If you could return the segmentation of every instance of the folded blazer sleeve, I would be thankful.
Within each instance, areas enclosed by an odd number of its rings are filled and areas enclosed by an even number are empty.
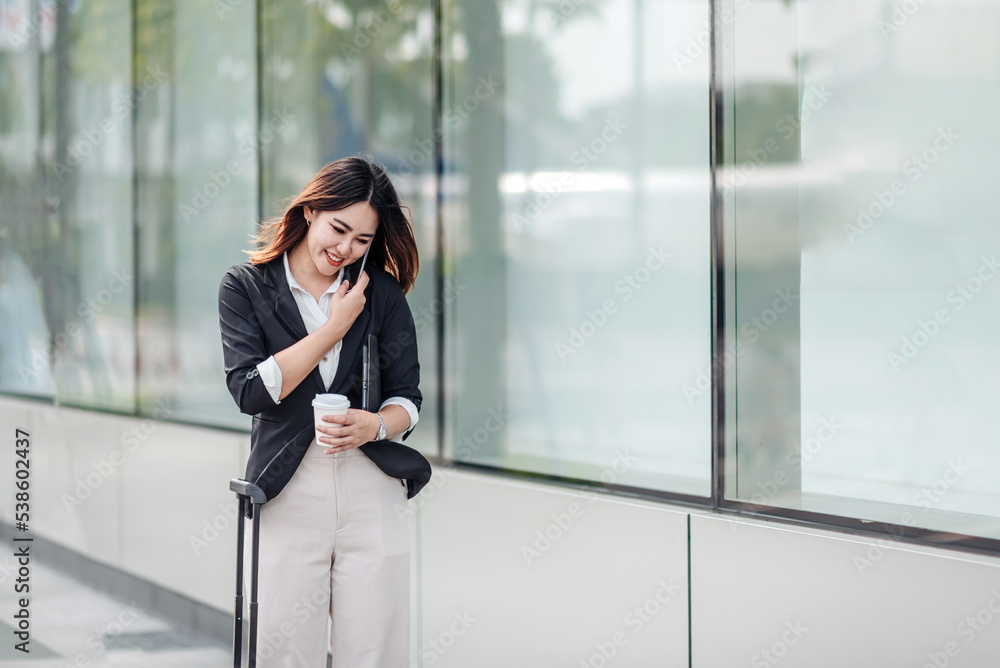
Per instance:
[[[414,321],[409,306],[401,289],[396,283],[386,304],[386,314],[379,337],[381,377],[381,393],[383,397],[403,397],[412,401],[416,408],[420,409],[422,397],[419,387],[420,374]],[[412,424],[401,436],[404,440],[416,424]]]
[[[231,268],[223,277],[219,290],[219,313],[225,372],[229,390],[242,413],[256,415],[275,404],[257,369],[257,365],[269,357],[270,353],[266,350],[263,331],[245,287]]]

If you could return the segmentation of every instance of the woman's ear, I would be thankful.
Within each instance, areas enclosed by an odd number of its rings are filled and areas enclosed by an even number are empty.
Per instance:
[[[307,205],[303,205],[303,214],[307,221],[310,219],[313,214],[313,209]]]

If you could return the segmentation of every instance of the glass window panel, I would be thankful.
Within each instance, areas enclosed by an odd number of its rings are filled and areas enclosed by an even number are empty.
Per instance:
[[[698,377],[709,370],[710,332],[708,49],[679,58],[689,38],[707,37],[707,3],[636,0],[562,3],[513,0],[499,3],[443,2],[443,66],[444,216],[447,239],[446,276],[466,289],[448,308],[451,458],[502,467],[703,496],[710,494],[710,396]]]
[[[41,95],[40,51],[52,49],[54,18],[50,13],[36,14],[34,23],[28,1],[7,6],[0,19],[0,361],[0,391],[50,398],[56,392],[50,361],[50,317],[55,315],[48,310],[45,295],[53,284],[46,257],[51,248],[40,222],[46,219],[45,181],[40,109]]]
[[[738,476],[728,495],[758,504],[788,507],[995,538],[1000,537],[1000,461],[991,430],[1000,375],[994,332],[1000,307],[999,267],[994,254],[1000,246],[1000,219],[991,197],[999,182],[991,157],[1000,140],[995,120],[1000,103],[1000,4],[984,1],[898,4],[823,0],[735,2],[736,21],[727,33],[728,115],[727,216],[735,235],[735,321],[730,321],[730,344],[743,343],[732,400],[738,404],[737,448]],[[782,153],[768,152],[768,137],[781,145]]]
[[[47,28],[42,30],[43,103],[41,136],[47,177],[44,215],[33,220],[45,230],[44,260],[36,267],[41,280],[49,333],[52,373],[60,402],[94,408],[133,411],[135,391],[133,209],[133,170],[130,108],[133,102],[131,4],[122,0],[95,0],[91,2],[44,4],[41,11],[56,18],[52,42],[45,46]]]
[[[367,0],[277,2],[262,0],[263,68],[261,83],[263,95],[262,123],[282,112],[291,116],[290,129],[262,148],[263,162],[261,180],[265,217],[281,214],[283,201],[297,194],[324,164],[365,151],[387,168],[403,204],[409,208],[420,255],[420,271],[414,288],[407,296],[417,329],[422,395],[419,426],[405,442],[427,454],[437,454],[438,430],[437,321],[442,307],[435,293],[436,237],[436,209],[433,118],[434,92],[433,13],[430,0],[415,2],[382,2]],[[439,300],[449,299],[447,291]]]
[[[256,107],[255,4],[238,2],[218,12],[219,4],[141,0],[137,5],[138,52],[136,56],[138,109],[137,132],[140,292],[139,324],[141,408],[145,413],[216,425],[249,427],[249,417],[240,414],[225,386],[221,344],[218,329],[218,284],[227,267],[246,260],[242,250],[256,227],[258,155],[260,143],[282,130],[275,125],[257,127]]]

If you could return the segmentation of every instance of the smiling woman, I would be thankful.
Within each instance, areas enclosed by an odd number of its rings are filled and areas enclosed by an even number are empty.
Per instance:
[[[332,271],[322,269],[323,251],[350,254],[353,259],[361,256],[366,249],[361,243],[367,239],[373,244],[369,261],[393,274],[405,293],[412,288],[419,266],[416,244],[411,227],[387,174],[379,167],[359,156],[336,161],[323,168],[305,188],[291,201],[284,215],[269,222],[261,228],[256,240],[262,247],[255,251],[247,251],[253,264],[266,263],[293,249],[305,238],[307,242],[305,253],[316,262],[316,272],[326,276],[333,275]],[[346,244],[338,251],[336,246],[341,240],[358,240],[348,252]],[[358,178],[359,170],[368,171],[364,178]],[[314,231],[310,220],[315,218],[318,224]],[[330,262],[327,267],[340,267]]]
[[[315,283],[316,291],[307,286],[307,290],[319,301],[317,293],[322,294],[336,278],[342,266],[350,265],[364,254],[374,237],[378,224],[377,214],[368,202],[357,202],[339,211],[319,211],[307,205],[302,209],[308,228],[304,243],[298,244],[289,254],[289,261],[294,275],[306,277],[306,282]],[[300,283],[306,283],[300,278]]]
[[[260,510],[260,638],[271,638],[290,617],[297,602],[319,590],[333,616],[334,639],[327,641],[327,618],[318,616],[300,626],[293,642],[271,649],[277,666],[290,657],[308,657],[307,665],[323,665],[327,646],[332,643],[335,666],[405,666],[409,648],[409,527],[399,513],[430,479],[430,465],[422,455],[401,443],[416,424],[421,401],[414,321],[404,295],[413,284],[418,264],[414,235],[385,170],[365,157],[351,157],[326,165],[292,201],[283,215],[263,227],[249,262],[232,267],[223,278],[219,293],[220,322],[228,387],[241,411],[254,416],[245,479],[261,487],[268,501]],[[372,411],[361,402],[362,342],[376,340],[380,394],[370,400]],[[314,426],[312,403],[317,394],[344,394],[351,406],[344,415],[329,415]],[[347,270],[364,258],[369,255],[353,286],[349,286]]]

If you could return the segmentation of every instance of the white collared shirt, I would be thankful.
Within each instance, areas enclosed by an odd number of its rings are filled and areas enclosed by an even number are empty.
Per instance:
[[[344,268],[340,270],[335,280],[323,294],[318,302],[295,279],[290,269],[286,251],[282,256],[287,282],[308,333],[312,333],[327,321],[331,296],[339,287],[343,278]],[[257,365],[260,377],[275,403],[280,404],[282,377],[280,368],[272,355]],[[334,346],[322,359],[318,365],[324,387],[329,387],[337,371],[343,341],[338,341]],[[392,397],[382,402],[379,410],[388,405],[394,404],[403,407],[409,415],[411,425],[392,441],[402,442],[402,435],[416,424],[419,416],[416,406],[411,400],[404,397]]]

